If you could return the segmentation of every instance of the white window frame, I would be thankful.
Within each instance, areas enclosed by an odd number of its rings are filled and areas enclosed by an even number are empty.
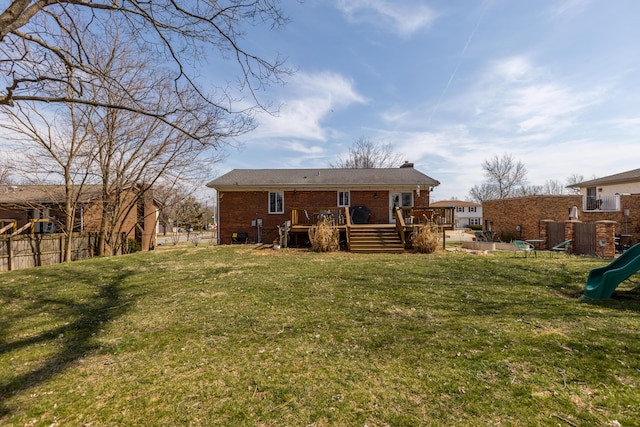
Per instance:
[[[284,214],[284,192],[278,191],[270,191],[268,198],[268,214]],[[272,210],[272,197],[275,197],[275,210]],[[278,204],[278,198],[280,203]]]
[[[350,205],[350,191],[338,191],[337,194],[337,203],[338,207],[349,207]],[[346,194],[347,196],[347,202],[345,205],[344,201],[344,197],[340,197]]]

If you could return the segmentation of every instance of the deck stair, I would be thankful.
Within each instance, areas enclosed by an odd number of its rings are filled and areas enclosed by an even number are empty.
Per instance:
[[[391,224],[365,224],[361,225],[351,225],[349,233],[350,251],[356,253],[401,253],[405,251],[401,240],[396,230],[395,225]]]

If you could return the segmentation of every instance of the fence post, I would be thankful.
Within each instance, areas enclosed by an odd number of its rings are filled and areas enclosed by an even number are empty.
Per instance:
[[[550,246],[549,243],[548,239],[549,233],[548,228],[550,223],[553,223],[554,221],[549,219],[545,219],[540,221],[541,222],[540,231],[540,240],[542,240],[539,250],[548,250]]]
[[[615,229],[616,221],[606,220],[599,221],[596,221],[596,246],[598,253],[604,257],[611,258],[615,257]]]
[[[575,249],[575,224],[577,223],[581,223],[581,221],[577,220],[566,220],[565,223],[565,240],[571,240],[571,242],[569,246],[569,253],[574,253]]]
[[[10,234],[7,243],[8,269],[8,271],[11,271],[13,267],[13,255],[12,244],[13,238]]]

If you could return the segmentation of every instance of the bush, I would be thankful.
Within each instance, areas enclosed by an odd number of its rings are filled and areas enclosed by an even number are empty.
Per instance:
[[[313,251],[318,252],[333,252],[339,250],[339,229],[334,225],[333,220],[323,220],[316,225],[311,226],[308,232],[309,238]]]
[[[137,242],[135,239],[129,238],[127,240],[127,253],[132,253],[141,251],[141,243]]]
[[[513,241],[515,238],[514,234],[511,232],[502,232],[500,236],[500,241],[503,242],[509,243]]]
[[[435,225],[426,225],[419,228],[413,232],[411,236],[413,248],[418,252],[423,253],[431,253],[435,252],[438,247],[438,227]]]

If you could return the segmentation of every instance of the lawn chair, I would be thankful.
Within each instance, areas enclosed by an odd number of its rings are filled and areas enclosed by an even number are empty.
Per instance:
[[[551,254],[555,252],[563,252],[567,254],[569,254],[570,246],[572,240],[570,239],[565,241],[550,248]]]
[[[527,242],[520,240],[514,240],[513,243],[515,248],[514,253],[514,257],[516,256],[518,252],[523,252],[526,258],[531,251],[533,251],[537,258],[537,252],[535,246]]]

